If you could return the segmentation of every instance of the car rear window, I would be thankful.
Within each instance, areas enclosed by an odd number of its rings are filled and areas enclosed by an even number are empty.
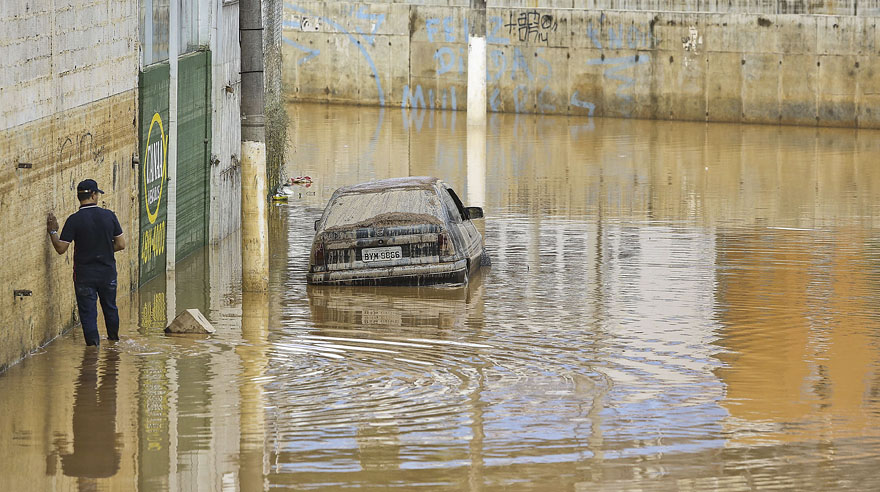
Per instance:
[[[433,190],[417,189],[408,190],[394,190],[382,192],[349,194],[339,196],[329,204],[323,226],[326,229],[367,222],[372,218],[379,215],[396,214],[431,216],[440,220],[444,217],[439,200]]]

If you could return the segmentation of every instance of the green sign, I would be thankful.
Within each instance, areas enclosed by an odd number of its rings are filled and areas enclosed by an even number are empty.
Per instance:
[[[140,74],[140,91],[139,95],[140,109],[139,119],[140,163],[139,189],[140,227],[139,284],[143,283],[165,272],[165,257],[167,210],[168,147],[169,95],[169,65],[164,63],[149,67]]]

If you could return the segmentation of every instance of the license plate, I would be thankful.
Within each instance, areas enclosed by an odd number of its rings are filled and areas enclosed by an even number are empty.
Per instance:
[[[367,263],[372,262],[388,261],[402,258],[402,250],[400,246],[395,246],[391,247],[369,248],[362,249],[362,261]]]

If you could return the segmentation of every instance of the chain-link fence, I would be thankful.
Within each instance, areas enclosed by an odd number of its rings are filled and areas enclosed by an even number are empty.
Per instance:
[[[264,65],[265,119],[267,162],[267,173],[268,189],[270,194],[275,192],[281,181],[287,143],[288,119],[283,102],[282,71],[282,57],[281,53],[283,14],[283,0],[262,0],[263,18]]]

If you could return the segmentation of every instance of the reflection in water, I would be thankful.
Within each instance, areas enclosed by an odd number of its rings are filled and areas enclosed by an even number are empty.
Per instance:
[[[467,199],[470,206],[476,206],[481,207],[485,206],[486,182],[486,128],[482,125],[472,125],[467,127]]]
[[[719,239],[719,265],[726,273],[718,281],[719,319],[723,324],[721,344],[730,350],[720,358],[728,363],[716,372],[728,385],[725,407],[744,430],[731,432],[735,445],[747,445],[772,442],[809,442],[815,435],[833,435],[835,439],[856,438],[880,439],[876,409],[878,380],[870,375],[878,368],[880,318],[872,292],[880,278],[880,264],[870,236],[859,230],[844,230],[835,235],[813,230],[768,229],[759,233],[742,233],[735,237],[726,235]],[[774,330],[767,330],[768,320],[775,320]]]
[[[445,329],[462,328],[467,320],[467,306],[480,301],[484,289],[481,275],[476,274],[470,283],[469,288],[395,287],[369,287],[353,289],[349,287],[319,286],[307,286],[311,317],[316,326],[323,327],[328,335],[340,330],[346,331],[368,329],[391,331],[410,336],[435,336]]]
[[[266,356],[266,343],[268,335],[269,315],[269,300],[267,292],[242,292],[241,343],[235,349],[241,360],[242,370],[239,385],[241,404],[241,423],[239,463],[240,467],[239,482],[240,490],[245,491],[264,490],[264,460],[266,432],[265,413],[266,403],[263,387],[263,382],[268,360]]]
[[[481,275],[476,275],[467,287],[445,288],[404,288],[307,286],[308,314],[314,329],[295,337],[285,337],[274,342],[273,374],[297,374],[297,384],[291,385],[276,376],[270,385],[273,405],[292,411],[291,417],[276,422],[272,482],[286,486],[318,485],[324,472],[332,471],[351,476],[355,482],[383,484],[391,471],[401,474],[421,484],[445,483],[448,479],[440,469],[482,459],[469,453],[471,414],[461,414],[462,404],[479,397],[479,374],[469,366],[475,351],[490,347],[461,337],[464,332],[481,329],[484,291]],[[467,484],[467,475],[457,478],[456,483]],[[284,402],[298,401],[295,408]]]
[[[78,483],[80,490],[95,490],[95,485],[89,478],[111,477],[119,470],[120,462],[116,430],[117,396],[117,383],[119,355],[113,348],[101,350],[88,346],[83,355],[75,390],[73,413],[73,453],[60,455],[64,475],[81,478]]]
[[[75,489],[62,455],[74,456],[97,445],[88,440],[116,438],[118,473],[82,484],[126,490],[388,489],[467,490],[753,490],[880,489],[875,469],[880,449],[880,318],[874,304],[880,296],[880,167],[880,137],[869,131],[505,115],[490,115],[482,160],[461,114],[426,111],[291,105],[293,154],[287,175],[312,175],[315,184],[298,188],[288,204],[272,206],[270,218],[270,294],[263,298],[241,295],[238,237],[182,261],[174,275],[174,300],[164,277],[141,288],[135,310],[141,329],[118,345],[115,435],[87,436],[76,430],[87,392],[73,389],[74,380],[82,349],[73,336],[65,337],[0,376],[0,474],[14,489]],[[305,277],[314,222],[332,192],[341,185],[398,175],[437,175],[487,213],[479,223],[493,262],[464,289],[307,287]],[[163,337],[168,307],[203,309],[218,331],[212,338]]]

